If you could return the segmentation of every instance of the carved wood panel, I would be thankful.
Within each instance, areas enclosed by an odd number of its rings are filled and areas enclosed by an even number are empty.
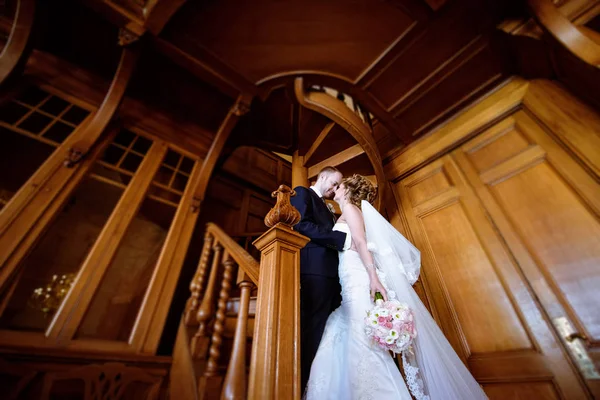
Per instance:
[[[514,398],[524,396],[543,399],[566,398],[585,398],[585,393],[552,331],[551,323],[545,319],[544,311],[535,299],[515,260],[462,172],[453,158],[448,155],[426,166],[396,184],[395,188],[399,196],[417,247],[422,251],[426,290],[432,302],[433,314],[454,347],[491,398]],[[498,136],[507,126],[499,126],[488,135]],[[487,158],[480,156],[475,158],[482,166],[489,162]],[[520,139],[513,135],[505,139],[511,143],[519,143]],[[501,142],[496,146],[511,147]]]

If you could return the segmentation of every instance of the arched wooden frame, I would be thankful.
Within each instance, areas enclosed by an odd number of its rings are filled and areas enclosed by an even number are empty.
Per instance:
[[[533,15],[543,28],[557,41],[577,57],[588,64],[600,69],[600,44],[593,40],[561,13],[559,9],[549,0],[528,0],[528,5]]]
[[[17,6],[10,34],[4,48],[0,54],[0,85],[2,85],[24,60],[27,55],[26,49],[31,35],[34,20],[35,8],[35,0],[19,0]]]
[[[304,87],[304,82],[302,77],[297,77],[294,83],[296,96],[300,104],[307,108],[322,114],[341,126],[349,132],[362,148],[373,166],[378,183],[378,195],[374,205],[377,209],[381,209],[386,187],[386,180],[383,168],[382,160],[371,132],[361,119],[349,109],[343,103],[327,94],[319,92],[305,92]]]
[[[414,140],[409,129],[405,129],[402,121],[394,119],[392,115],[385,110],[384,106],[360,86],[358,80],[354,81],[343,76],[322,71],[308,70],[297,70],[295,71],[288,71],[272,75],[259,80],[256,84],[259,88],[261,93],[260,98],[265,100],[274,89],[290,85],[295,78],[300,76],[303,77],[305,87],[313,85],[317,85],[330,87],[349,95],[367,109],[379,121],[391,132],[396,135],[403,143],[408,144]]]

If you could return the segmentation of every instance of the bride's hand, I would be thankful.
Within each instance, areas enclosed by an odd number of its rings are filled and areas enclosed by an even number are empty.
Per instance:
[[[384,301],[388,301],[387,294],[387,293],[384,287],[375,273],[370,276],[370,290],[371,300],[373,301],[375,297],[375,293],[378,292],[383,296],[384,300]]]

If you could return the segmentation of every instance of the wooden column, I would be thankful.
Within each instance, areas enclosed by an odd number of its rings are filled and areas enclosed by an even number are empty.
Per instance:
[[[273,227],[253,243],[262,252],[258,290],[257,310],[253,341],[248,398],[257,400],[270,399],[301,399],[300,376],[300,251],[310,240],[290,228],[300,220],[300,214],[289,203],[290,194],[296,194],[283,184],[273,195],[277,195],[278,199],[277,204],[265,219],[265,224]]]
[[[307,187],[309,186],[308,175],[308,169],[304,165],[304,157],[299,155],[299,151],[294,151],[292,158],[292,187],[300,186]]]

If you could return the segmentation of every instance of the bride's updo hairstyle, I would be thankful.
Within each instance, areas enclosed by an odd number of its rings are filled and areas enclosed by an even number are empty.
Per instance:
[[[371,181],[362,175],[355,174],[350,177],[344,178],[340,184],[343,184],[346,191],[347,200],[352,204],[360,208],[362,200],[365,200],[372,204],[377,195],[377,190]]]

